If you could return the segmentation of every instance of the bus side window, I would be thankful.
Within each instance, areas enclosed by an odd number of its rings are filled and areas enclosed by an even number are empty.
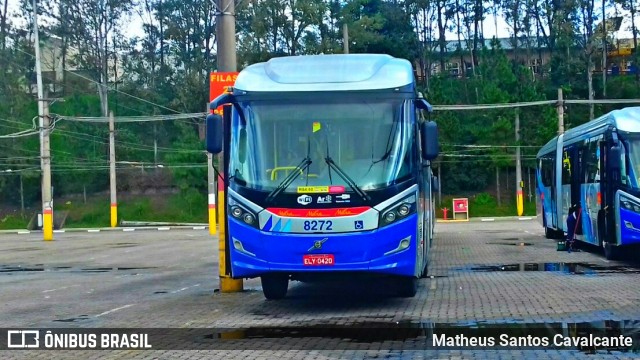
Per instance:
[[[569,152],[565,150],[562,162],[563,162],[562,167],[562,185],[567,185],[571,184],[571,160],[569,154]]]
[[[598,147],[598,143],[594,141],[587,144],[583,149],[584,178],[583,183],[600,183],[599,164],[599,160],[597,155]]]
[[[629,175],[627,172],[626,167],[627,169],[626,162],[626,151],[625,146],[621,141],[620,145],[621,149],[620,156],[621,154],[620,162],[621,166],[620,167],[620,180],[623,185],[629,185]]]

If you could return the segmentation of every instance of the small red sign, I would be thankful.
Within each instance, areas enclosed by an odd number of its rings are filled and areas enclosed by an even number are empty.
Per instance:
[[[334,194],[340,194],[345,192],[345,187],[343,186],[329,186],[329,193]]]
[[[467,212],[468,204],[468,199],[464,198],[466,199],[453,199],[454,212]]]
[[[321,255],[303,255],[303,266],[333,266],[335,263],[334,254],[323,254]]]
[[[318,209],[297,209],[275,208],[267,208],[268,211],[278,216],[287,217],[332,217],[351,216],[358,215],[370,209],[370,207],[363,206],[365,207],[340,208]]]

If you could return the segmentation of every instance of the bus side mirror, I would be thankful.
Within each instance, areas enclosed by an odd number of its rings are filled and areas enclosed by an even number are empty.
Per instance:
[[[438,131],[437,124],[431,120],[427,122],[422,122],[420,130],[421,134],[421,138],[422,156],[424,160],[433,160],[437,157],[439,153],[438,136]]]
[[[439,186],[438,177],[436,176],[432,176],[432,190],[437,192],[438,190],[439,192]]]
[[[223,141],[223,123],[222,116],[215,114],[209,114],[206,119],[206,148],[209,153],[216,154],[220,153],[222,151]]]
[[[608,157],[609,166],[612,171],[616,172],[620,171],[621,167],[621,149],[619,145],[614,145],[610,148],[609,152]]]

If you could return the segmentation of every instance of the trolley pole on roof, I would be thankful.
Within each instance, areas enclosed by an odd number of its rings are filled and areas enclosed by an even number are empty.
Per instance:
[[[218,72],[237,72],[236,56],[235,5],[233,0],[216,0],[217,8],[216,18],[217,46],[217,68]],[[220,292],[237,292],[243,290],[243,279],[232,279],[230,275],[230,264],[228,263],[229,257],[226,256],[228,245],[226,227],[226,202],[225,194],[226,192],[224,179],[218,178],[218,200],[216,203],[218,207],[219,227],[219,266],[220,288]],[[226,176],[225,154],[222,151],[218,156],[218,165],[222,176]],[[223,123],[225,134],[228,130],[227,125]],[[230,111],[229,107],[225,106],[225,111]]]

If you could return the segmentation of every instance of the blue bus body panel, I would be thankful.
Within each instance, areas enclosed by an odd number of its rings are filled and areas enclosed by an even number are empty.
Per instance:
[[[265,273],[279,271],[292,273],[301,272],[364,271],[395,275],[416,276],[416,256],[417,214],[413,215],[377,230],[350,233],[314,234],[296,234],[264,232],[229,218],[228,230],[231,241],[238,240],[242,242],[244,253],[231,246],[230,251],[233,278],[255,277]],[[335,265],[307,266],[303,265],[303,256],[314,254],[333,254],[335,258]],[[399,252],[387,255],[384,254],[397,248],[401,240],[410,237],[410,246]],[[313,250],[314,242],[326,239],[320,250]]]

